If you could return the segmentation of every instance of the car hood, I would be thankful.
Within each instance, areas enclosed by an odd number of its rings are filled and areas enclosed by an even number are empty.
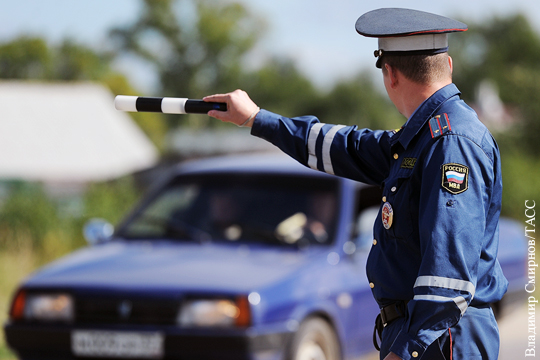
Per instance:
[[[214,292],[219,291],[226,293],[255,291],[294,274],[297,270],[308,262],[317,259],[323,260],[328,249],[311,249],[307,251],[295,249],[265,248],[210,244],[134,242],[115,241],[110,243],[82,249],[44,268],[29,278],[25,283],[25,287],[84,288],[107,288],[119,290],[157,290]]]

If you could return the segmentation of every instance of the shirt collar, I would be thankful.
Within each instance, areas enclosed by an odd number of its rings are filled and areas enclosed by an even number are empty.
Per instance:
[[[400,132],[398,132],[399,136],[394,137],[391,141],[392,146],[398,142],[406,149],[411,140],[415,137],[425,124],[434,114],[440,107],[445,102],[452,97],[460,94],[460,92],[455,85],[452,83],[440,89],[427,99],[418,107],[405,124]]]

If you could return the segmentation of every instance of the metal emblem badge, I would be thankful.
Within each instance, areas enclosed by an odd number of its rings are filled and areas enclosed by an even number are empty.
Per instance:
[[[393,210],[391,204],[387,202],[385,202],[382,209],[382,221],[384,228],[388,230],[392,226],[393,220]]]

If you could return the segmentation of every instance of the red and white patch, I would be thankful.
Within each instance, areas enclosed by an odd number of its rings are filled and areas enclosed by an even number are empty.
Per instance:
[[[393,210],[391,204],[387,202],[385,202],[382,209],[382,221],[384,228],[388,230],[392,226],[393,220]]]

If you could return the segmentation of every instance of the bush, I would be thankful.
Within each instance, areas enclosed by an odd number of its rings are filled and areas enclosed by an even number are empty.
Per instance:
[[[55,258],[83,245],[82,228],[85,222],[94,217],[102,218],[114,224],[118,222],[138,197],[138,192],[134,186],[132,178],[128,177],[110,182],[90,184],[82,194],[65,196],[49,196],[41,184],[31,183],[14,183],[7,185],[9,194],[0,207],[0,249],[15,251],[28,248],[47,259]],[[74,211],[78,202],[81,209]],[[69,204],[75,203],[75,207]]]

